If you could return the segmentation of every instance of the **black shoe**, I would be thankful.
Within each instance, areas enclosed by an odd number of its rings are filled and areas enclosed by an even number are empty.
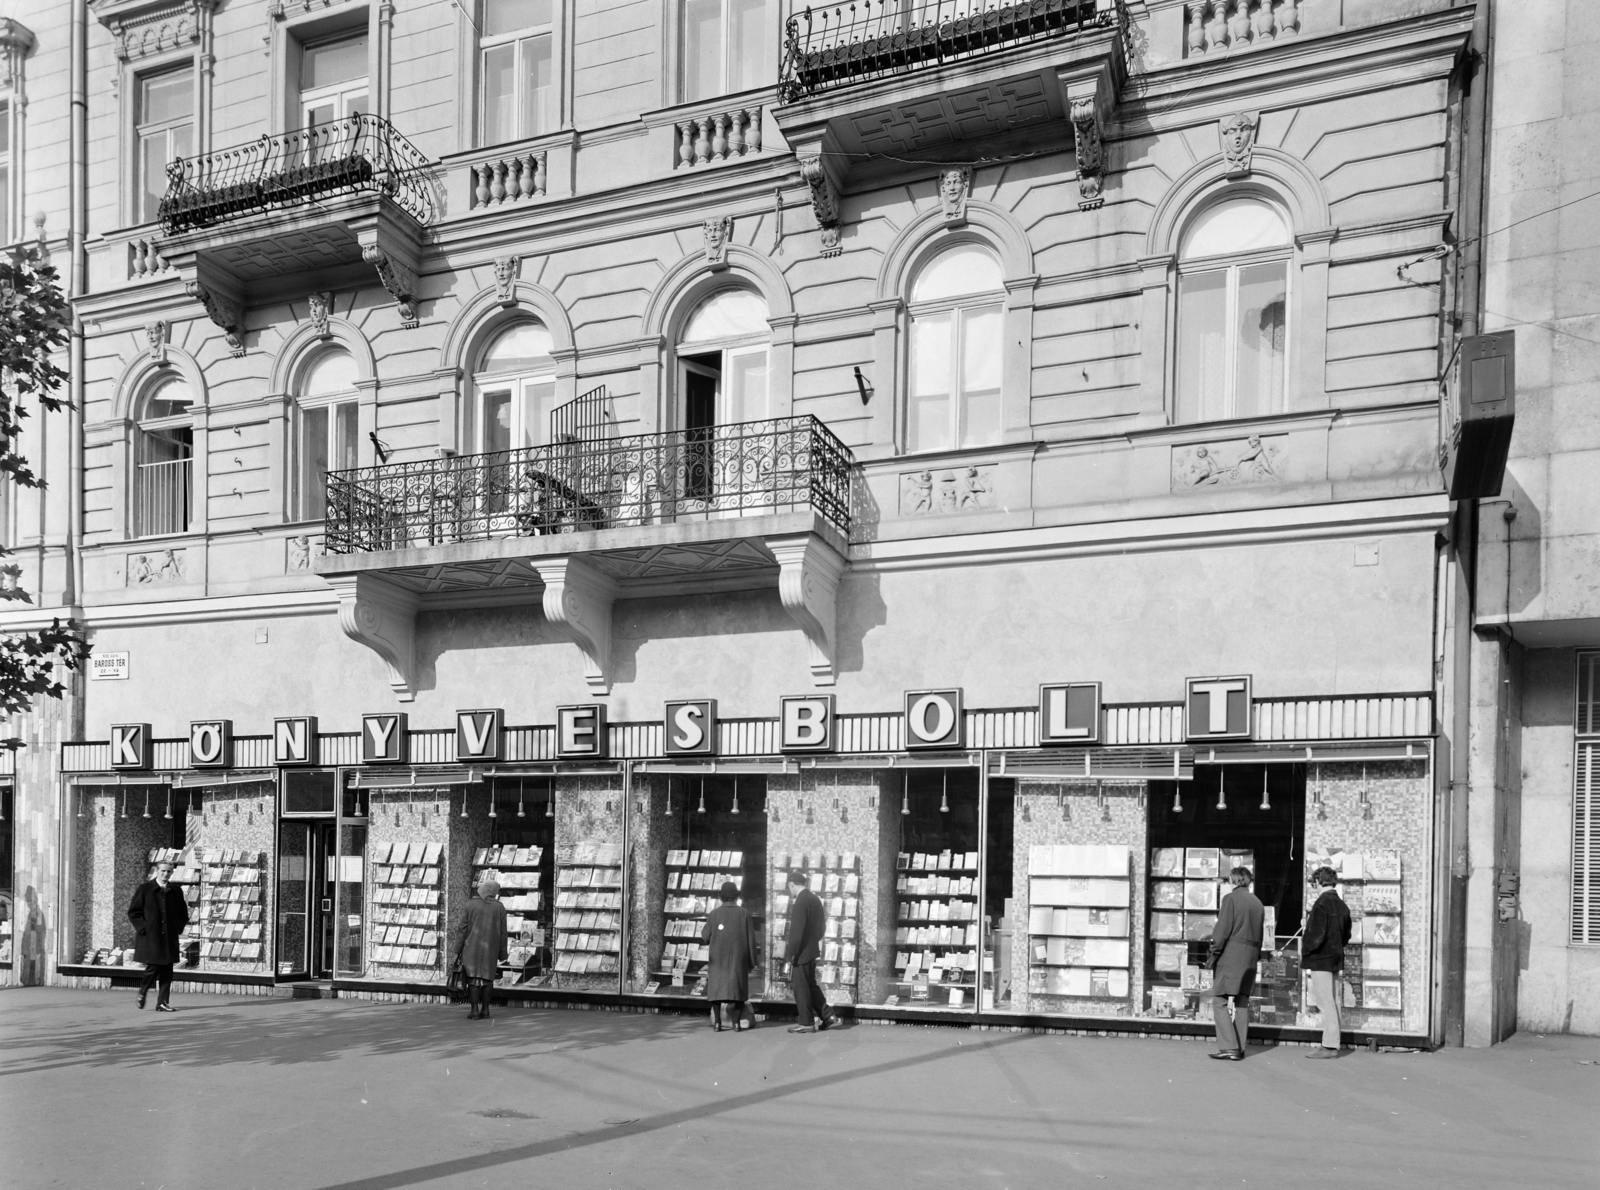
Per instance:
[[[793,1033],[814,1033],[818,1031],[816,1027],[809,1025],[797,1025],[789,1027],[788,1032]]]
[[[138,994],[137,1003],[137,1007],[140,1011],[145,1008],[147,996],[147,990],[141,989]]]
[[[178,1011],[166,1003],[158,1003],[156,1007],[156,1011],[170,1013]]]
[[[835,1015],[821,1020],[816,1028],[820,1032],[826,1031],[840,1024],[840,1019]]]
[[[1240,1061],[1244,1060],[1244,1054],[1238,1050],[1220,1050],[1208,1054],[1208,1057],[1218,1060]]]

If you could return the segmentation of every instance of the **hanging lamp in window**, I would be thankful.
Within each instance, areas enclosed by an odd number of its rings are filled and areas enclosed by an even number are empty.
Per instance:
[[[1225,784],[1223,771],[1219,768],[1219,788],[1218,799],[1216,809],[1225,811],[1227,808],[1225,797]]]
[[[948,770],[942,771],[942,785],[940,813],[949,813],[948,794]]]
[[[669,776],[666,783],[666,804],[665,817],[669,818],[673,817],[672,798],[672,781]]]
[[[1175,783],[1175,790],[1174,799],[1171,813],[1175,815],[1180,814],[1184,811],[1181,799],[1181,783]]]
[[[147,786],[146,793],[146,798],[143,818],[148,819],[151,817],[149,806],[149,791]],[[81,795],[80,797],[80,818],[81,816]]]
[[[492,819],[497,818],[497,810],[496,806],[497,798],[497,789],[493,782],[491,782],[490,789],[490,809],[487,817]]]
[[[519,798],[517,816],[520,820],[526,817],[524,806],[524,782],[522,778],[519,778]]]
[[[553,806],[554,798],[553,782],[547,793],[547,798],[545,816],[547,818],[554,818]]]
[[[1359,795],[1359,799],[1363,820],[1372,820],[1373,812],[1367,780],[1367,766],[1363,762],[1362,783]]]
[[[120,817],[124,819],[128,817],[126,805],[127,795],[125,788],[122,792],[122,804]]]
[[[697,813],[702,814],[706,813],[704,781],[701,777],[699,784],[700,798]]]
[[[1263,765],[1263,775],[1262,798],[1259,808],[1263,811],[1270,811],[1271,807],[1268,783],[1269,770],[1269,766]]]
[[[468,789],[464,785],[463,790],[463,804],[460,816],[463,820],[468,818]],[[369,811],[370,809],[370,794],[369,796]]]
[[[738,779],[735,775],[733,785],[733,799],[731,813],[737,816],[740,812],[738,798]]]
[[[909,807],[909,772],[908,770],[903,773],[903,793],[902,808],[901,812],[903,816],[909,816],[910,812]]]
[[[172,791],[170,786],[168,786],[168,795],[166,809],[164,816],[165,819],[170,821],[172,817]]]

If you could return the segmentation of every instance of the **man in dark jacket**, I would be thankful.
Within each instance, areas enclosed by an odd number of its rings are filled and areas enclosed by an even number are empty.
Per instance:
[[[1214,1018],[1219,1048],[1209,1057],[1226,1060],[1243,1060],[1247,1043],[1249,1004],[1264,934],[1264,912],[1262,903],[1248,890],[1254,876],[1247,867],[1234,867],[1229,875],[1234,888],[1222,901],[1210,948]]]
[[[838,1023],[838,1019],[827,1004],[816,977],[816,964],[826,925],[826,914],[820,899],[809,888],[803,872],[791,871],[786,879],[791,900],[787,919],[785,960],[790,970],[790,980],[797,1009],[798,1023],[788,1031],[803,1033],[823,1031]]]
[[[1321,1046],[1307,1053],[1308,1058],[1337,1058],[1340,1052],[1341,1034],[1340,982],[1338,976],[1344,965],[1344,953],[1352,934],[1352,922],[1349,910],[1336,891],[1337,875],[1331,867],[1322,866],[1313,873],[1312,882],[1322,890],[1307,915],[1301,948],[1303,968],[1311,973],[1312,993],[1321,1015],[1323,1028]]]
[[[180,934],[189,921],[187,906],[181,889],[169,882],[175,865],[164,860],[157,864],[154,878],[138,886],[129,905],[128,916],[136,931],[134,958],[147,967],[139,990],[137,1005],[141,1009],[145,1007],[148,990],[159,981],[157,1012],[174,1012],[169,1002],[174,965],[181,960]]]

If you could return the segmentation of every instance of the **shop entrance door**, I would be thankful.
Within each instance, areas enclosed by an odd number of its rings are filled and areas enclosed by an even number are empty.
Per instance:
[[[281,821],[277,878],[277,978],[330,978],[334,968],[335,880],[337,872],[337,828],[332,821]]]

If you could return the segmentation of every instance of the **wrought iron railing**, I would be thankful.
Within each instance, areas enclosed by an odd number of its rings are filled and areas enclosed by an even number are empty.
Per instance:
[[[137,463],[136,498],[136,531],[141,537],[187,532],[193,509],[192,480],[192,457]]]
[[[326,550],[330,555],[412,548],[462,541],[564,533],[805,510],[816,511],[848,537],[853,456],[817,418],[806,416],[617,438],[578,440],[547,446],[333,472],[327,476]]]
[[[374,115],[356,114],[322,125],[273,136],[201,156],[175,159],[167,168],[169,183],[157,214],[168,234],[196,229],[268,210],[354,193],[382,193],[424,226],[432,220],[435,208],[428,160],[386,120]]]
[[[1114,25],[1122,0],[1025,0],[1002,4],[977,0],[855,0],[847,5],[805,10],[787,20],[779,91],[784,102],[792,102],[836,86],[903,73],[918,68],[1067,33]]]

